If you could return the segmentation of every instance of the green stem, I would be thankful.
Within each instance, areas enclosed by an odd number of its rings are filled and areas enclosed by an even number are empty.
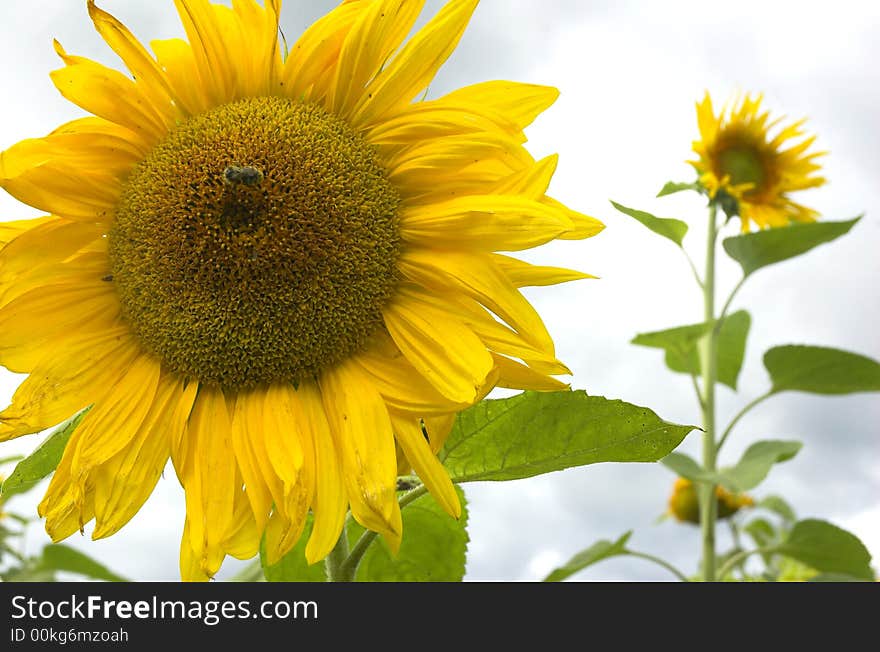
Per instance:
[[[716,453],[720,450],[735,426],[746,414],[759,404],[771,396],[774,393],[771,391],[757,398],[744,407],[731,421],[725,430],[716,447]]]
[[[684,254],[686,259],[689,264],[690,268],[697,283],[701,289],[705,289],[705,285],[698,272],[693,260],[684,248],[681,249]]]
[[[347,567],[346,563],[348,559],[349,555],[347,535],[347,528],[343,528],[336,545],[325,560],[325,564],[328,580],[331,582],[354,582],[354,571],[356,571],[356,565],[353,570]]]
[[[743,276],[734,288],[725,303],[721,311],[719,318],[719,324],[716,326],[720,327],[720,324],[727,315],[729,309],[734,299],[738,292],[744,284],[748,276]]]
[[[699,385],[698,379],[694,373],[690,375],[692,383],[696,396],[702,410],[703,404],[703,400],[702,391]]]
[[[722,578],[731,572],[734,568],[742,563],[749,557],[755,554],[765,554],[775,552],[776,550],[775,546],[770,546],[746,551],[742,551],[736,554],[732,555],[718,571],[718,577]]]
[[[681,582],[688,582],[690,581],[684,573],[669,563],[662,559],[649,554],[628,550],[625,554],[629,556],[640,558],[654,563],[666,569],[678,578]]]
[[[343,574],[351,579],[346,581],[353,581],[360,563],[367,550],[379,534],[371,530],[366,530],[357,541],[349,553],[346,546],[346,556],[340,564],[340,569]],[[401,510],[426,493],[427,489],[424,485],[420,485],[403,495],[399,501]]]
[[[712,327],[701,341],[701,366],[703,394],[701,404],[703,420],[703,467],[712,474],[716,469],[715,416],[715,387],[717,375],[717,329]],[[717,515],[717,504],[714,485],[700,484],[700,513],[702,548],[702,574],[704,581],[716,581],[715,526]],[[715,259],[717,235],[717,208],[713,202],[710,206],[706,258],[706,268],[703,287],[704,301],[704,322],[709,323],[715,322]]]

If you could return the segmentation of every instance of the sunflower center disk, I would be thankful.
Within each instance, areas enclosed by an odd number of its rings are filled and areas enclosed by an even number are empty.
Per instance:
[[[133,172],[126,183],[109,238],[112,271],[126,319],[144,345],[173,370],[206,383],[229,388],[245,388],[278,381],[297,381],[339,362],[360,349],[382,323],[381,308],[395,290],[399,240],[397,221],[398,195],[377,161],[375,151],[343,122],[314,105],[267,97],[238,101],[193,118],[177,127]]]
[[[719,153],[718,158],[722,176],[729,175],[732,184],[737,185],[751,182],[755,187],[752,192],[759,189],[766,176],[762,159],[759,153],[750,147],[734,146],[725,149]]]

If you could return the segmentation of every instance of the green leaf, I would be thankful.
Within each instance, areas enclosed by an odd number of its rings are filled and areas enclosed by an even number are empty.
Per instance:
[[[655,233],[664,237],[674,242],[680,247],[682,247],[683,239],[688,231],[688,227],[686,223],[680,220],[669,218],[660,218],[646,212],[626,207],[612,201],[612,205],[619,211],[634,218]]]
[[[773,465],[790,460],[798,453],[802,446],[802,442],[794,441],[769,440],[755,443],[748,448],[735,466],[722,469],[719,475],[719,483],[734,493],[740,493],[752,489],[760,484],[768,474]]]
[[[262,554],[261,558],[254,560],[243,568],[227,581],[231,582],[243,583],[265,581],[265,574],[262,565]]]
[[[777,530],[768,520],[761,518],[754,518],[742,528],[753,540],[758,547],[766,547],[773,543],[777,538]]]
[[[358,568],[356,579],[362,582],[454,582],[461,581],[465,572],[467,546],[469,539],[466,529],[468,516],[464,493],[457,487],[463,510],[461,518],[457,520],[449,516],[430,494],[425,494],[408,505],[403,511],[403,536],[398,554],[394,557],[383,539],[377,538],[365,554]],[[356,540],[364,530],[359,526],[350,528],[350,541]]]
[[[306,560],[305,553],[306,545],[310,536],[312,527],[312,515],[309,514],[302,534],[296,545],[276,563],[271,566],[268,562],[265,546],[265,539],[261,542],[260,557],[264,575],[267,581],[272,582],[327,582],[325,565],[322,561],[309,566]]]
[[[617,400],[587,395],[584,391],[526,392],[507,399],[485,400],[459,414],[440,457],[454,482],[515,480],[572,467],[602,462],[654,462],[668,455],[694,427],[671,424],[660,419],[653,411]]]
[[[777,530],[768,520],[761,518],[754,518],[742,528],[754,541],[760,547],[765,547],[772,543],[777,537]]]
[[[880,363],[870,358],[858,354],[831,348],[797,345],[787,345],[770,349],[764,356],[764,364],[771,377],[773,394],[784,391],[798,391],[829,395],[880,391]]]
[[[756,504],[756,508],[762,508],[775,513],[781,517],[785,523],[792,523],[797,519],[794,511],[788,503],[782,497],[774,495],[769,495]]]
[[[807,582],[817,582],[821,583],[834,582],[834,583],[841,582],[864,582],[866,579],[842,573],[821,573],[808,579]]]
[[[77,550],[62,544],[51,544],[43,547],[42,556],[37,565],[40,570],[72,572],[89,578],[112,582],[129,582],[126,578],[122,577],[111,571],[103,565]]]
[[[762,268],[798,256],[821,244],[830,242],[848,233],[861,217],[849,221],[837,222],[820,222],[801,224],[794,224],[786,227],[774,228],[727,238],[723,242],[724,250],[741,265],[745,277]]]
[[[700,371],[700,365],[697,351],[699,340],[710,331],[711,323],[703,323],[672,328],[665,330],[639,334],[630,342],[635,345],[663,349],[666,354],[665,359],[667,367],[675,372],[699,375]]]
[[[564,580],[587,567],[610,557],[627,554],[625,546],[632,534],[631,530],[615,541],[601,540],[575,555],[564,565],[551,572],[543,581],[548,582],[558,582]]]
[[[852,534],[827,522],[814,519],[807,519],[796,523],[784,541],[775,548],[775,552],[791,557],[823,573],[839,573],[866,580],[874,580],[874,575],[870,565],[871,555],[859,539]]]
[[[70,437],[88,410],[85,410],[62,424],[43,441],[31,455],[19,462],[9,477],[5,480],[0,488],[0,493],[4,498],[26,492],[54,471],[61,459],[65,447]]]
[[[715,483],[717,480],[717,476],[703,468],[699,463],[689,456],[685,454],[674,451],[661,460],[661,463],[678,475],[695,482],[702,482]]]
[[[698,376],[701,372],[701,368],[698,344],[701,338],[712,328],[709,322],[678,327],[661,331],[637,335],[631,343],[637,345],[662,349],[666,352],[665,360],[667,367],[673,371]],[[717,340],[718,356],[717,380],[736,391],[738,379],[742,366],[751,319],[747,311],[738,311],[725,318],[720,327]]]
[[[672,181],[666,183],[657,195],[658,198],[684,191],[692,191],[701,192],[701,186],[696,182],[687,183],[685,182],[670,182]]]
[[[17,462],[23,459],[25,457],[22,455],[14,455],[3,458],[0,458],[0,465],[6,464],[12,462]]]

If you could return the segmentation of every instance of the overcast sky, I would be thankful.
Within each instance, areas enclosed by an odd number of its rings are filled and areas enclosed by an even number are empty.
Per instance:
[[[555,85],[563,92],[559,101],[528,131],[531,152],[538,157],[557,152],[562,156],[551,194],[575,208],[604,220],[607,230],[589,241],[554,243],[528,255],[529,260],[577,268],[601,276],[601,280],[526,291],[556,339],[559,357],[571,367],[573,387],[652,408],[666,420],[697,424],[699,416],[688,377],[666,372],[660,351],[629,346],[633,334],[701,321],[701,297],[677,248],[611,209],[608,200],[687,220],[693,228],[685,242],[701,265],[705,212],[697,195],[654,199],[665,180],[691,180],[690,146],[697,133],[693,104],[708,88],[718,104],[733,90],[764,91],[768,109],[797,118],[808,116],[820,148],[832,152],[823,162],[830,184],[797,197],[834,221],[867,214],[851,235],[800,258],[758,272],[741,291],[735,307],[750,309],[754,320],[738,394],[719,388],[720,424],[769,387],[760,357],[771,345],[801,343],[840,347],[880,359],[880,308],[875,287],[880,271],[880,200],[880,133],[877,129],[880,2],[678,2],[553,0],[483,0],[457,52],[431,86],[431,97],[483,79],[509,79]],[[632,548],[667,557],[688,572],[694,571],[699,547],[696,528],[655,520],[665,507],[673,476],[660,465],[597,465],[512,483],[469,485],[471,536],[466,580],[534,580],[594,541],[634,529]],[[860,535],[877,559],[880,554],[880,402],[874,393],[835,398],[788,393],[763,404],[739,425],[720,462],[731,465],[752,441],[771,438],[802,438],[806,445],[797,459],[775,468],[755,494],[782,493],[801,515],[827,519]],[[56,36],[69,52],[117,64],[88,21],[84,0],[32,0],[27,3],[3,3],[0,12],[0,58],[4,63],[5,101],[0,108],[0,150],[26,137],[42,135],[80,113],[56,93],[47,72],[60,66],[50,46]],[[170,466],[150,501],[120,533],[101,542],[75,536],[68,542],[99,558],[120,573],[136,579],[175,579],[184,497]],[[122,18],[143,41],[182,35],[170,1],[106,0],[98,4]],[[584,580],[667,580],[667,573],[637,559],[610,560],[576,576]],[[289,42],[336,3],[323,0],[286,0],[281,24]],[[37,213],[6,196],[0,197],[0,220],[22,218]],[[738,281],[736,264],[720,261],[719,294]],[[0,370],[0,402],[7,403],[21,378]],[[0,455],[31,451],[42,438],[34,436],[0,447]],[[19,511],[32,510],[38,491],[15,501]],[[697,456],[700,440],[692,434],[681,450]],[[46,542],[40,528],[29,537],[31,551]],[[428,0],[425,18],[442,6],[440,0]],[[236,570],[228,561],[219,577]],[[734,236],[739,225],[731,223],[725,233]]]

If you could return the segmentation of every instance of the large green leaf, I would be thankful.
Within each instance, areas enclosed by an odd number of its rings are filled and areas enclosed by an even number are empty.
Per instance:
[[[672,241],[681,247],[685,236],[688,230],[687,224],[683,221],[671,218],[660,218],[646,212],[626,207],[611,200],[612,205],[619,211],[637,220],[653,232],[666,238]]]
[[[668,455],[694,427],[671,424],[660,419],[653,411],[617,400],[588,395],[584,391],[528,392],[506,399],[483,401],[459,414],[440,457],[455,482],[516,480],[567,468],[602,462],[654,462]]]
[[[625,547],[633,532],[629,531],[615,541],[603,540],[598,541],[590,547],[576,554],[564,565],[551,572],[543,581],[548,582],[556,582],[561,581],[598,562],[611,557],[627,554]]]
[[[848,233],[860,218],[839,222],[819,222],[804,224],[795,224],[785,227],[769,229],[727,238],[722,242],[726,252],[741,265],[745,277],[763,267],[789,259],[805,253],[818,245],[832,241]]]
[[[719,483],[735,493],[747,491],[759,485],[767,475],[774,464],[790,460],[798,453],[802,446],[802,442],[794,441],[769,440],[754,443],[746,450],[735,466],[722,469],[719,474]]]
[[[62,544],[51,544],[44,547],[41,558],[37,565],[40,570],[53,571],[67,571],[89,578],[112,582],[127,582],[128,580],[110,570],[103,565],[77,550]]]
[[[393,556],[383,539],[377,539],[367,550],[358,568],[356,579],[362,582],[420,582],[429,581],[452,582],[462,581],[465,571],[467,545],[469,540],[466,528],[468,515],[464,493],[457,488],[462,507],[462,517],[457,520],[449,516],[430,494],[425,494],[408,505],[403,511],[403,536],[398,554]],[[359,526],[349,526],[350,542],[354,542],[364,530]]]
[[[267,581],[272,582],[327,582],[327,577],[324,563],[320,562],[310,565],[306,562],[305,549],[311,533],[313,515],[309,514],[302,534],[296,545],[283,557],[275,564],[270,565],[267,558],[264,540],[261,544],[260,556],[264,574]]]
[[[633,344],[665,350],[665,364],[673,371],[698,376],[701,372],[698,342],[711,328],[711,323],[690,325],[638,335],[632,340]],[[717,377],[718,381],[736,390],[739,374],[742,367],[751,319],[747,311],[739,311],[724,318],[718,333],[718,360]]]
[[[797,345],[787,345],[770,349],[764,356],[764,364],[770,375],[773,387],[771,392],[798,391],[821,394],[846,394],[850,393],[880,391],[880,363],[870,358],[858,354],[831,348]]]
[[[874,580],[874,574],[870,566],[871,556],[869,552],[856,536],[827,522],[814,519],[809,519],[797,522],[784,541],[774,548],[775,552],[791,557],[823,573],[843,574],[870,581]]]
[[[87,412],[83,411],[71,419],[63,423],[44,440],[33,453],[18,463],[8,478],[3,482],[0,494],[5,497],[25,492],[54,471],[60,461],[68,440]]]
[[[701,192],[701,185],[697,182],[670,182],[672,181],[666,183],[657,195],[658,198],[684,191],[692,191]]]

